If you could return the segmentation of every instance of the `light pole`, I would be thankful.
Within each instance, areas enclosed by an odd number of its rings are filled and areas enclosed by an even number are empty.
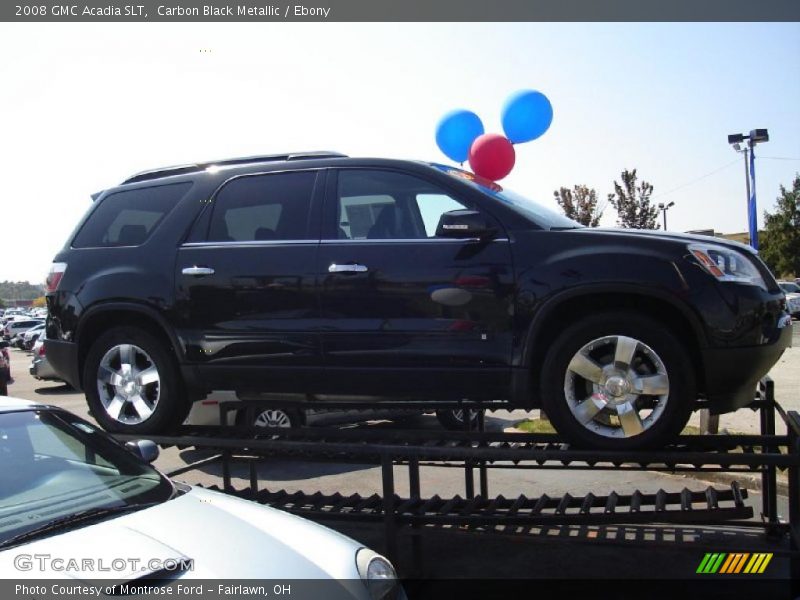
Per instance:
[[[663,217],[663,228],[665,232],[667,229],[667,211],[675,204],[674,201],[667,204],[661,203],[658,204],[658,210],[662,213]]]
[[[756,129],[750,131],[749,135],[741,134],[728,134],[728,143],[733,146],[734,150],[744,155],[748,214],[748,224],[750,244],[757,251],[759,246],[758,237],[755,173],[755,161],[754,146],[760,143],[769,141],[768,129]],[[747,139],[747,143],[742,149],[742,144]]]

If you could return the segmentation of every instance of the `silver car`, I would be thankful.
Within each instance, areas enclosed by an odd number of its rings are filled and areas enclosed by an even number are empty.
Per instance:
[[[96,427],[61,409],[12,398],[0,399],[0,579],[115,579],[115,585],[128,585],[146,578],[168,578],[175,585],[189,585],[192,579],[338,580],[329,591],[336,597],[376,600],[405,597],[388,560],[349,538],[307,520],[242,499],[170,481],[149,464],[159,453],[153,442],[130,442],[125,448]]]
[[[53,381],[61,380],[55,372],[46,356],[44,343],[44,339],[38,339],[32,349],[33,358],[29,368],[29,372],[36,380]]]

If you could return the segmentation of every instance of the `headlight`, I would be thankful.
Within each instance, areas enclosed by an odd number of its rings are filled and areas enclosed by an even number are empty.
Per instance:
[[[737,251],[721,246],[710,244],[690,244],[688,249],[706,271],[721,281],[741,283],[755,285],[767,290],[767,286],[759,271],[749,258]]]
[[[384,557],[367,548],[360,548],[356,555],[356,563],[359,574],[367,588],[372,600],[381,600],[392,598],[397,587],[397,579],[395,571],[391,563]]]

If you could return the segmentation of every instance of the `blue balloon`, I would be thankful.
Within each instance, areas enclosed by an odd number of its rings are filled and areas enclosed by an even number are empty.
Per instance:
[[[467,160],[470,147],[475,139],[484,133],[484,127],[480,119],[475,113],[465,110],[454,110],[443,117],[439,122],[436,129],[436,143],[443,153],[453,161],[461,163]]]
[[[521,143],[533,140],[545,133],[551,124],[553,116],[553,108],[546,96],[540,92],[532,90],[523,90],[512,95],[505,104],[502,114],[502,125],[507,138],[513,143]]]

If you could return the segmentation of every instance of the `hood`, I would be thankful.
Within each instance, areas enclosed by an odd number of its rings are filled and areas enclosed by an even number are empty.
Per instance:
[[[629,237],[668,240],[674,242],[706,244],[714,244],[731,248],[751,254],[758,254],[752,247],[736,241],[720,238],[696,234],[663,231],[659,230],[648,230],[617,228],[592,228],[586,227],[569,231],[585,233],[596,233],[624,237]]]
[[[100,579],[126,582],[150,575],[198,579],[359,579],[355,561],[355,553],[361,546],[349,538],[307,520],[252,502],[193,487],[190,492],[160,505],[15,547],[0,552],[0,577],[41,579],[70,578],[83,580]],[[95,569],[68,570],[64,567],[39,568],[36,562],[30,570],[22,572],[15,566],[19,561],[18,555],[38,555],[63,559],[65,564],[73,558],[79,566],[84,558],[94,561]],[[185,563],[191,561],[191,568],[172,572],[157,568],[166,560]],[[121,559],[112,569],[114,559]],[[115,569],[124,562],[125,568]]]

